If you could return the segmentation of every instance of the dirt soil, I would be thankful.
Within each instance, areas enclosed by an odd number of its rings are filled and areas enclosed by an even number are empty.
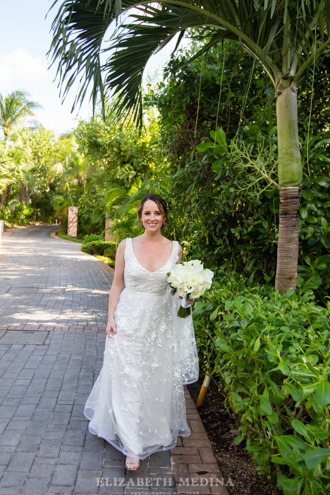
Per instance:
[[[214,452],[219,464],[221,474],[227,482],[227,489],[230,495],[274,495],[278,493],[265,477],[261,477],[256,473],[255,464],[251,456],[245,449],[243,445],[235,446],[234,439],[238,434],[234,420],[229,414],[224,406],[222,398],[216,389],[216,387],[211,385],[206,396],[204,403],[198,410],[206,432],[212,444]],[[188,386],[189,391],[194,401],[196,401],[202,384],[198,382]]]

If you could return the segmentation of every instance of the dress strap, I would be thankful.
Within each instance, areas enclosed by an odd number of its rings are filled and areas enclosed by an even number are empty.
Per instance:
[[[132,238],[127,238],[125,239],[126,243],[125,250],[124,256],[126,261],[128,256],[130,254],[132,254],[132,248],[133,250],[132,243]]]
[[[178,241],[172,241],[173,243],[173,249],[172,253],[173,259],[174,260],[176,264],[177,263],[179,256],[179,245]]]

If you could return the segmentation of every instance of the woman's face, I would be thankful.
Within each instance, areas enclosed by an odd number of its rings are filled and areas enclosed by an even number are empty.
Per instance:
[[[160,231],[165,220],[164,216],[155,202],[151,200],[147,200],[144,204],[141,216],[141,221],[144,228],[147,231],[153,232]]]

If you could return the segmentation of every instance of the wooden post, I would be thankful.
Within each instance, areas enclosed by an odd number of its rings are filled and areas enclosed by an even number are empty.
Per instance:
[[[78,217],[78,207],[70,206],[68,209],[68,222],[67,235],[74,237],[77,237]]]
[[[209,373],[207,372],[204,379],[199,395],[196,402],[196,408],[200,407],[203,404],[210,382],[211,379]]]

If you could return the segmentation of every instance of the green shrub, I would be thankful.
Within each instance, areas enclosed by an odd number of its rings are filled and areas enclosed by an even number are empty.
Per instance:
[[[86,244],[94,241],[103,240],[102,236],[97,234],[88,234],[83,237],[83,244]]]
[[[300,210],[299,235],[300,236],[299,245],[300,252],[299,254],[298,277],[297,286],[301,287],[313,289],[317,294],[320,301],[324,304],[330,289],[330,272],[329,268],[330,260],[329,250],[330,246],[330,202],[326,196],[330,183],[329,178],[322,175],[316,178],[310,178],[304,177]],[[325,158],[320,164],[330,160],[319,152],[318,159]]]
[[[277,478],[277,486],[285,494],[324,494],[330,491],[330,449],[328,444],[330,403],[330,353],[329,310],[315,304],[311,291],[299,296],[290,291],[283,295],[267,287],[246,285],[242,277],[232,276],[226,280],[224,276],[213,288],[201,302],[196,302],[195,313],[197,341],[202,353],[209,359],[205,366],[212,371],[238,423],[239,434],[236,439],[236,443],[244,442],[258,464],[260,472]]]
[[[96,241],[89,242],[85,244],[83,244],[82,249],[83,252],[93,255],[100,255],[104,256],[105,250],[107,250],[107,257],[114,259],[115,257],[117,244],[114,242],[107,242],[100,240],[94,240]]]
[[[17,202],[8,206],[4,206],[1,210],[1,217],[5,222],[5,224],[9,226],[12,225],[21,225],[30,223],[37,220],[37,213],[33,207],[29,204],[22,204]]]
[[[116,251],[113,247],[109,247],[104,249],[104,256],[108,257],[109,258],[113,258],[114,260],[116,252]]]

